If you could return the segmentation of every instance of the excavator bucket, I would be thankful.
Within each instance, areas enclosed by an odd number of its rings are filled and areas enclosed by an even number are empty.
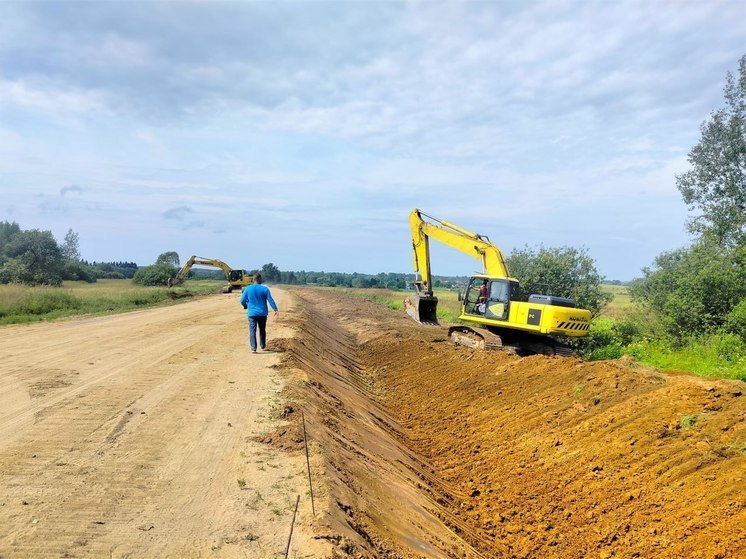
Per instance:
[[[433,295],[428,295],[416,293],[404,300],[405,310],[413,319],[422,324],[427,324],[438,325],[437,314],[437,307],[438,299]]]

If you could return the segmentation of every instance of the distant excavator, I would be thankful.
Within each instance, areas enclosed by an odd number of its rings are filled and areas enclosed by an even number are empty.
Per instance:
[[[229,283],[223,287],[223,293],[230,293],[235,290],[242,291],[244,287],[253,283],[253,275],[249,274],[246,270],[237,269],[233,269],[227,264],[221,260],[206,258],[198,256],[191,256],[175,277],[168,280],[168,286],[173,287],[182,283],[186,278],[189,272],[194,265],[200,265],[213,267],[221,269]]]
[[[482,261],[483,273],[473,275],[469,281],[464,294],[458,293],[461,305],[459,321],[482,326],[476,329],[463,325],[450,326],[448,335],[455,344],[484,349],[506,349],[520,355],[537,354],[567,356],[573,355],[570,346],[561,342],[558,336],[581,337],[589,333],[591,314],[589,310],[576,308],[575,301],[569,298],[533,294],[521,301],[518,280],[511,278],[502,253],[486,236],[477,234],[414,209],[410,214],[410,219],[414,257],[414,270],[421,278],[415,282],[415,294],[403,302],[407,313],[420,323],[437,325],[437,299],[432,288],[429,243],[431,238]]]

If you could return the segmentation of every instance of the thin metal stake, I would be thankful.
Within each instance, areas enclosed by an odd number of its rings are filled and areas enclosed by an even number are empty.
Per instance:
[[[312,482],[310,466],[310,462],[307,437],[306,432],[306,428],[304,416],[303,411],[301,411],[303,427],[304,441],[305,450],[307,462],[307,468],[311,499],[312,507],[312,513],[315,517],[315,511],[314,496]]]
[[[294,525],[299,505],[300,495],[298,495],[296,501],[294,513],[292,522],[290,532],[286,549],[285,554],[285,559],[288,559],[291,542],[292,537],[293,533]]]

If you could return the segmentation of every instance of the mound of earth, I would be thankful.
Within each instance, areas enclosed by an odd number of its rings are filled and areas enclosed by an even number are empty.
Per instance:
[[[648,557],[733,558],[746,556],[746,384],[738,381],[711,381],[685,374],[662,373],[623,362],[584,362],[575,358],[523,357],[452,347],[443,328],[419,326],[404,315],[368,301],[325,290],[298,289],[295,293],[301,303],[297,318],[300,335],[288,341],[284,367],[302,371],[307,381],[293,384],[292,398],[304,408],[310,437],[324,457],[328,510],[318,522],[322,537],[334,542],[337,557]]]

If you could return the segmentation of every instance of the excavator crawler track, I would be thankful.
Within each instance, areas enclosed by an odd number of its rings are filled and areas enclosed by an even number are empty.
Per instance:
[[[508,342],[503,336],[485,329],[476,330],[467,326],[460,325],[449,327],[449,337],[454,344],[488,351],[504,351],[522,356],[535,355],[541,355],[565,357],[573,357],[573,350],[569,346],[539,337],[530,338],[525,340],[512,339]]]
[[[512,346],[504,344],[501,336],[492,333],[486,330],[482,331],[478,331],[466,326],[453,326],[449,328],[449,337],[454,344],[490,351],[495,351],[500,350],[512,353],[517,353],[517,349]]]

